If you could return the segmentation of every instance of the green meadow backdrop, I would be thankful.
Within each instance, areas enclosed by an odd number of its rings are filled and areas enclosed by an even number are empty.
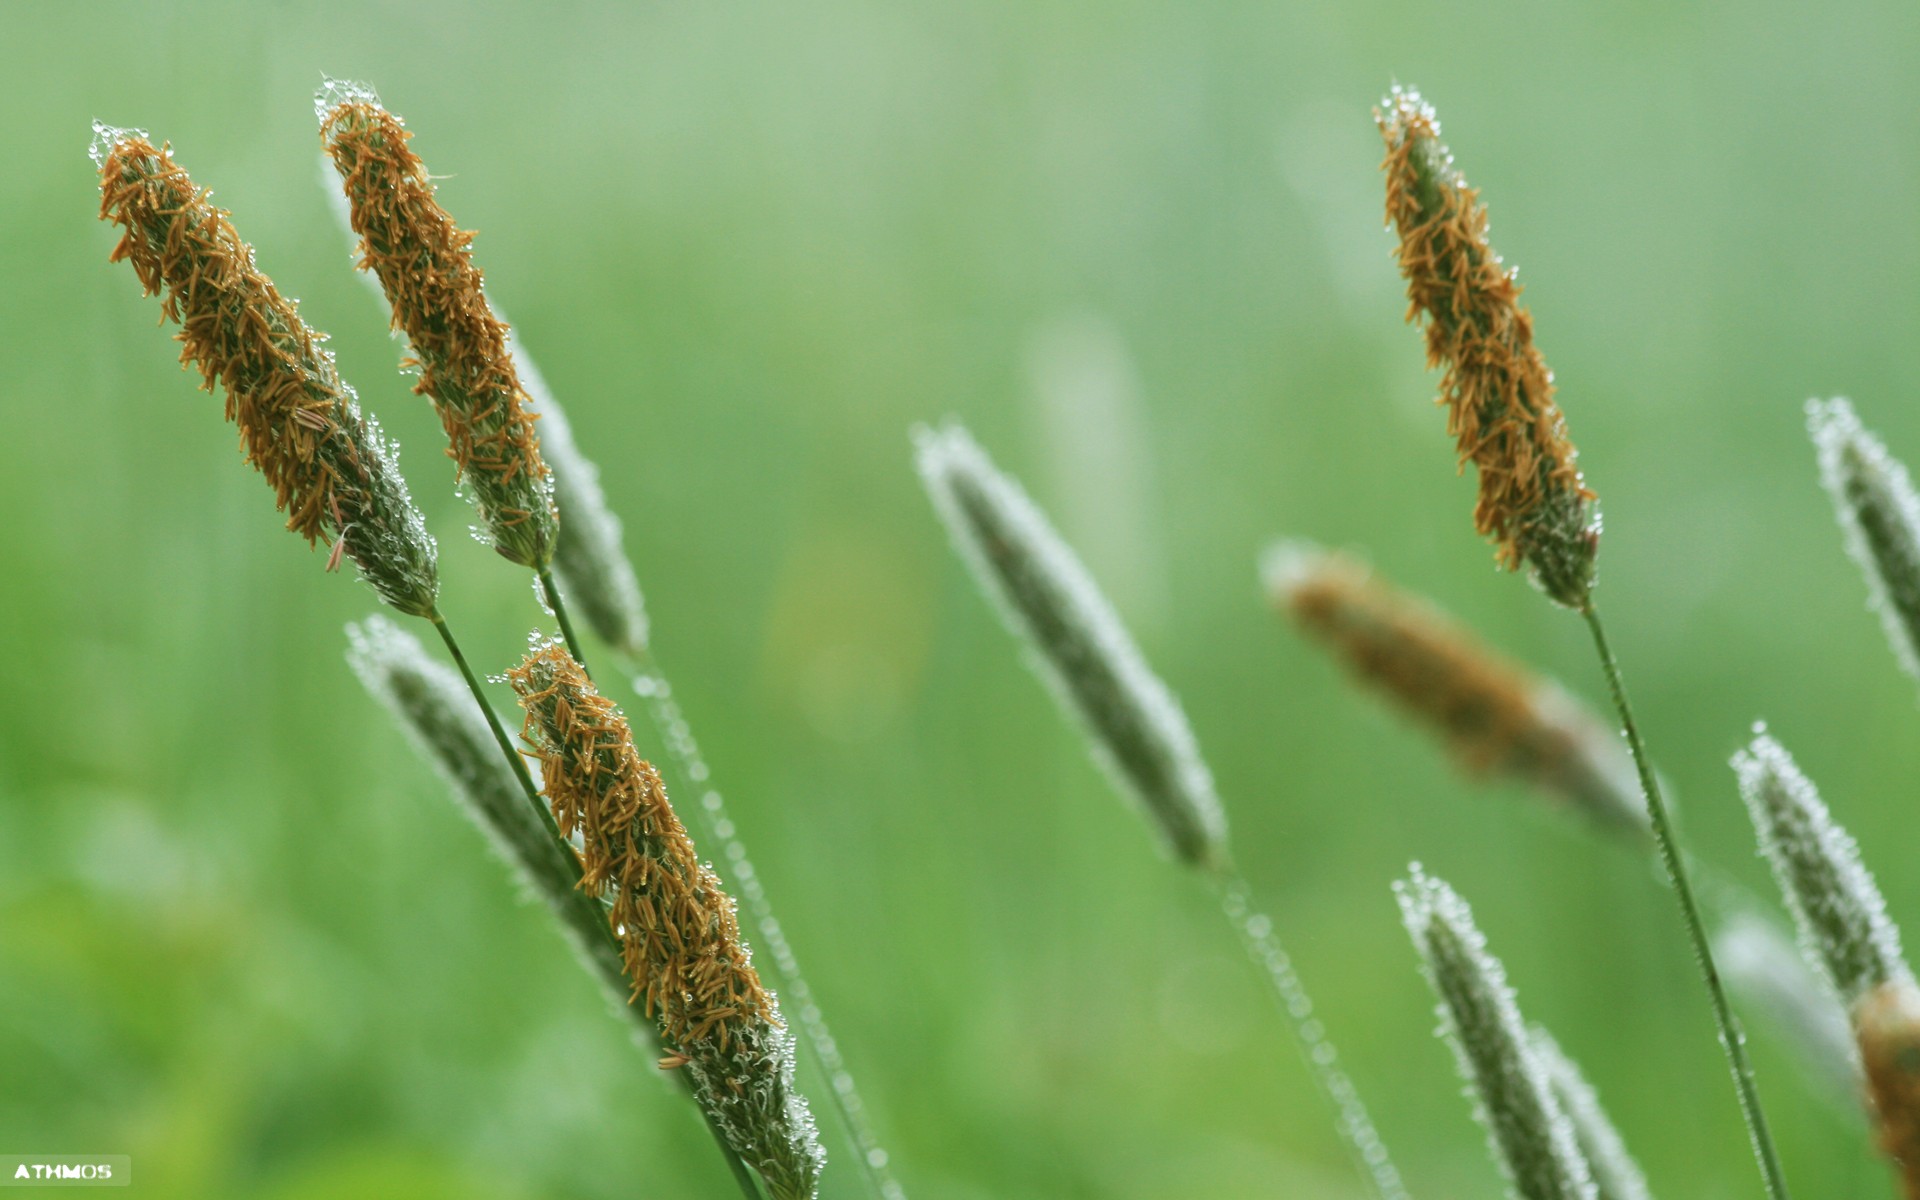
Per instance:
[[[1254,564],[1279,534],[1352,547],[1590,699],[1602,698],[1584,630],[1490,564],[1388,253],[1369,106],[1397,79],[1426,90],[1522,281],[1606,524],[1600,599],[1696,853],[1770,895],[1725,760],[1764,716],[1860,839],[1898,917],[1920,926],[1915,810],[1920,717],[1845,557],[1802,430],[1807,396],[1846,393],[1899,454],[1920,459],[1920,108],[1911,103],[1920,14],[1911,4],[1312,4],[955,0],[532,5],[15,4],[6,15],[0,185],[0,510],[0,1153],[130,1153],[137,1195],[198,1200],[707,1197],[730,1187],[700,1124],[608,1017],[600,995],[342,662],[343,626],[377,604],[288,534],[125,265],[113,265],[86,149],[91,118],[148,128],[211,188],[390,432],[442,548],[445,608],[484,671],[504,670],[541,617],[526,576],[472,541],[430,407],[415,395],[328,207],[310,98],[323,73],[369,80],[410,124],[502,307],[565,405],[625,524],[666,664],[908,1188],[920,1200],[1360,1197],[1328,1112],[1212,902],[1115,799],[951,554],[910,467],[909,427],[954,414],[1056,515],[1185,705],[1217,774],[1239,851],[1418,1197],[1491,1196],[1498,1189],[1387,887],[1416,858],[1464,891],[1534,1016],[1584,1064],[1664,1197],[1753,1197],[1760,1189],[1685,940],[1651,864],[1515,788],[1475,786],[1267,611]],[[1748,1022],[1787,1171],[1802,1196],[1892,1195],[1858,1115],[1825,1099],[1768,1025]],[[846,1147],[830,1132],[827,1198],[859,1196]]]

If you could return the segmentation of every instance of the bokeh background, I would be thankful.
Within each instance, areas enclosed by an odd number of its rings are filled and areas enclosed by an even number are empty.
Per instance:
[[[1056,514],[1187,708],[1223,788],[1239,851],[1419,1197],[1487,1196],[1498,1190],[1387,888],[1417,858],[1466,892],[1533,1015],[1583,1061],[1663,1196],[1754,1196],[1759,1188],[1684,940],[1650,864],[1519,790],[1461,781],[1435,746],[1361,694],[1262,604],[1254,562],[1283,533],[1354,548],[1592,699],[1601,695],[1583,629],[1492,565],[1476,536],[1383,234],[1372,103],[1396,78],[1426,89],[1521,276],[1607,525],[1601,599],[1697,852],[1769,892],[1724,760],[1767,717],[1861,839],[1898,916],[1920,921],[1913,810],[1920,723],[1818,489],[1800,407],[1808,395],[1851,394],[1897,452],[1918,457],[1919,11],[1909,4],[921,3],[710,4],[13,6],[0,175],[0,381],[11,446],[0,489],[0,1152],[131,1153],[138,1195],[190,1198],[725,1196],[706,1134],[627,1041],[540,911],[527,905],[342,661],[343,626],[376,604],[288,535],[125,266],[111,266],[86,149],[90,118],[150,128],[227,207],[391,432],[442,547],[446,609],[487,671],[507,666],[540,616],[525,578],[470,539],[434,418],[409,385],[327,205],[309,97],[324,73],[369,79],[413,127],[502,304],[605,471],[673,678],[912,1195],[932,1199],[1360,1196],[1321,1099],[1207,893],[1156,856],[952,558],[910,467],[909,427],[955,414]],[[1772,1030],[1755,1022],[1754,1051],[1789,1173],[1803,1195],[1891,1195],[1857,1113],[1825,1100]],[[841,1141],[825,1195],[860,1195]]]

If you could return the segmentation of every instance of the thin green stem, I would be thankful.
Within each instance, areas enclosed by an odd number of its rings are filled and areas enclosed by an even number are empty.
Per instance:
[[[591,672],[587,665],[581,644],[573,626],[558,587],[555,582],[550,568],[542,568],[536,574],[547,606],[556,618],[569,653],[588,675],[591,680]]]
[[[465,656],[442,616],[436,613],[429,618],[443,640],[481,710],[500,749],[512,766],[529,802],[539,815],[546,830],[561,845],[570,862],[577,861],[572,847],[560,833],[523,758],[514,747]],[[696,1103],[696,1107],[721,1152],[745,1200],[762,1200],[763,1195],[751,1170],[731,1146],[705,1109]],[[595,923],[606,944],[601,948],[612,953],[611,961],[596,955],[600,961],[616,963],[621,962],[621,952],[612,930],[603,917]],[[671,1073],[682,1092],[693,1099],[691,1085],[683,1072]],[[624,989],[627,983],[622,970],[611,983],[618,989]],[[649,1022],[641,1021],[657,1046],[658,1035]]]
[[[1789,1192],[1762,1106],[1743,1035],[1712,956],[1710,941],[1651,761],[1633,715],[1619,666],[1608,642],[1600,616],[1590,600],[1579,610],[1589,627],[1638,773],[1661,858],[1677,899],[1697,963],[1706,984],[1747,1127],[1771,1200],[1787,1200]]]
[[[478,678],[473,671],[443,617],[436,613],[430,618],[479,706],[502,753],[506,756],[530,803],[537,813],[543,826],[556,841],[566,844],[548,808],[540,799],[540,790],[533,780],[522,755],[518,752],[487,698]]]

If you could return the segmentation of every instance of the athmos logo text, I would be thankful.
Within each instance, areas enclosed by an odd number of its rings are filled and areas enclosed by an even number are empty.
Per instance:
[[[123,1155],[17,1155],[0,1157],[0,1187],[56,1186],[128,1186],[131,1181],[131,1158]]]

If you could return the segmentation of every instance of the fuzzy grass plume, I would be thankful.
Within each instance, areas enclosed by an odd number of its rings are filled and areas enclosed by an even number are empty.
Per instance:
[[[1834,820],[1812,783],[1781,744],[1759,726],[1749,746],[1734,757],[1732,764],[1761,845],[1798,928],[1803,952],[1819,966],[1839,997],[1850,1009],[1876,986],[1912,977],[1901,952],[1899,935],[1874,879],[1861,863],[1856,841]]]
[[[1129,634],[1082,564],[1016,482],[998,470],[965,429],[956,425],[914,431],[921,478],[958,552],[1031,653],[1036,669],[1086,728],[1097,757],[1126,794],[1135,800],[1178,860],[1210,869],[1222,867],[1227,858],[1225,817],[1187,719],[1172,694],[1147,665]]]
[[[654,768],[637,755],[627,722],[613,703],[600,695],[561,643],[538,644],[508,676],[527,716],[523,736],[539,755],[548,799],[564,836],[579,836],[584,889],[607,899],[635,1000],[658,1022],[666,1048],[683,1059],[697,1098],[736,1152],[759,1172],[777,1200],[813,1196],[823,1157],[806,1103],[793,1086],[793,1044],[780,1019],[775,998],[763,988],[738,928],[733,904],[710,869],[700,862]]]
[[[1500,774],[1520,779],[1566,802],[1609,831],[1645,835],[1648,818],[1633,765],[1615,732],[1556,684],[1499,655],[1463,627],[1419,597],[1399,591],[1352,558],[1303,542],[1286,542],[1269,550],[1262,571],[1271,600],[1355,675],[1436,732],[1469,774]]]
[[[1850,552],[1866,580],[1873,608],[1878,610],[1890,645],[1907,674],[1920,679],[1920,502],[1905,466],[1888,453],[1883,443],[1862,425],[1847,399],[1809,400],[1807,407],[1809,433],[1815,444],[1822,480],[1832,500]]]
[[[1441,1022],[1478,1104],[1476,1114],[1487,1129],[1494,1154],[1519,1200],[1597,1200],[1592,1173],[1521,1016],[1501,965],[1489,952],[1467,904],[1443,881],[1429,876],[1415,863],[1407,880],[1395,883],[1395,892],[1427,977],[1438,995]]]
[[[449,439],[448,452],[479,507],[488,539],[503,557],[538,571],[552,562],[557,530],[548,471],[541,457],[535,422],[506,346],[507,327],[491,309],[471,253],[472,232],[460,230],[439,203],[424,163],[407,145],[411,135],[368,87],[329,81],[316,100],[325,151],[343,180],[352,230],[361,238],[359,266],[375,273],[392,308],[392,326],[406,334],[419,375],[415,391],[431,397]]]
[[[1462,464],[1472,461],[1479,477],[1475,527],[1498,544],[1498,560],[1509,570],[1525,566],[1543,591],[1562,605],[1582,609],[1592,585],[1600,531],[1598,502],[1583,480],[1561,413],[1553,399],[1553,378],[1534,342],[1531,316],[1519,303],[1520,287],[1487,238],[1487,210],[1455,167],[1433,110],[1416,91],[1395,87],[1374,115],[1386,143],[1386,216],[1401,240],[1396,255],[1408,286],[1408,321],[1424,317],[1429,365],[1446,368],[1440,391]]]
[[[96,125],[92,154],[100,173],[101,217],[124,229],[111,259],[129,261],[146,293],[162,295],[162,317],[180,324],[181,362],[199,369],[206,391],[219,384],[226,394],[226,418],[237,426],[244,454],[272,486],[288,528],[312,543],[330,542],[329,569],[347,556],[383,601],[406,614],[431,618],[437,610],[437,549],[397,469],[397,453],[340,378],[322,335],[311,329],[255,262],[253,247],[241,240],[226,211],[216,207],[163,147],[157,148],[140,132]]]

